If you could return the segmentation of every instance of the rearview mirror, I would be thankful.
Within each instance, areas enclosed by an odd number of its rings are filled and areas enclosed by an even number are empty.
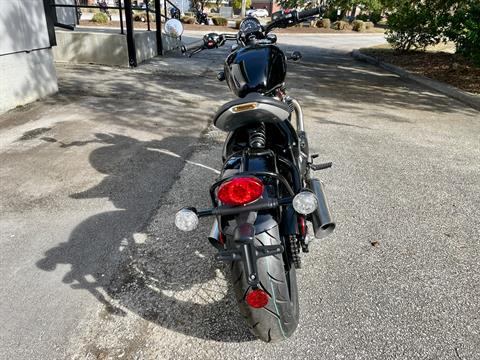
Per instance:
[[[164,26],[165,34],[171,37],[175,38],[179,38],[183,33],[184,29],[182,24],[179,20],[175,19],[171,19],[166,22]]]

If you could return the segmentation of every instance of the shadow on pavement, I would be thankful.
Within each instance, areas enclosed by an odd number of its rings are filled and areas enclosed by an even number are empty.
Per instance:
[[[460,103],[412,81],[406,80],[375,66],[357,61],[350,57],[349,52],[331,49],[318,49],[303,46],[297,47],[288,45],[283,48],[291,50],[297,49],[304,54],[304,58],[298,63],[289,63],[289,72],[286,79],[295,96],[302,100],[307,107],[316,104],[321,104],[325,111],[343,111],[348,119],[350,113],[381,117],[383,113],[372,113],[367,104],[377,105],[388,110],[411,109],[441,113],[462,113],[471,114],[474,110]],[[409,122],[404,119],[391,119],[395,122]]]
[[[214,250],[205,238],[194,234],[181,239],[175,229],[162,233],[145,234],[145,228],[158,208],[162,194],[169,190],[184,165],[192,139],[185,136],[173,136],[157,141],[140,141],[130,137],[116,134],[97,134],[95,139],[59,145],[63,147],[75,147],[95,143],[104,145],[91,152],[89,159],[91,166],[106,176],[99,184],[85,191],[69,195],[75,199],[107,198],[117,209],[89,217],[75,228],[67,241],[47,251],[42,259],[37,262],[37,266],[44,271],[52,271],[59,265],[68,265],[70,269],[62,281],[76,289],[87,290],[103,304],[106,314],[124,316],[126,309],[153,323],[184,334],[204,339],[229,342],[248,341],[252,340],[238,313],[236,303],[225,279],[226,269],[213,261]],[[176,154],[179,148],[184,148],[183,153]],[[212,172],[212,179],[217,175]]]
[[[382,116],[382,114],[370,114],[365,104],[371,103],[389,109],[396,109],[400,108],[447,113],[461,113],[471,114],[474,110],[460,103],[412,81],[403,79],[398,76],[380,68],[353,59],[350,55],[350,50],[342,49],[339,41],[339,48],[321,47],[322,38],[310,37],[314,41],[318,41],[319,46],[294,45],[290,43],[283,43],[280,37],[278,46],[288,53],[295,50],[302,52],[303,58],[298,62],[289,61],[287,65],[287,77],[286,81],[287,89],[292,89],[291,93],[306,104],[320,102],[326,111],[345,111],[347,117],[349,113],[366,114],[373,116]],[[209,85],[214,80],[216,72],[223,69],[223,61],[229,52],[228,45],[220,49],[206,50],[189,59],[179,54],[172,53],[162,58],[157,58],[150,60],[146,67],[171,61],[183,62],[189,65],[180,68],[192,77],[188,68],[194,69],[204,78],[197,80]],[[203,64],[204,71],[197,70],[196,64]],[[227,86],[224,82],[225,89],[227,92]],[[171,84],[176,87],[179,84]]]

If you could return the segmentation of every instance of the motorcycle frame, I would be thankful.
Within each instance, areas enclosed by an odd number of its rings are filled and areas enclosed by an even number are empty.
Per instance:
[[[259,285],[257,273],[257,260],[262,257],[285,253],[285,236],[294,235],[298,233],[297,221],[291,221],[291,216],[298,216],[293,209],[292,201],[294,196],[303,189],[300,164],[296,163],[301,161],[299,150],[296,154],[297,144],[299,149],[299,139],[289,120],[278,125],[286,136],[288,145],[285,151],[292,160],[269,149],[254,150],[249,148],[236,152],[225,158],[224,164],[220,177],[210,188],[210,194],[213,209],[197,210],[198,217],[209,216],[216,216],[216,226],[221,227],[221,216],[236,216],[237,225],[233,234],[233,240],[229,247],[211,242],[219,251],[216,256],[217,260],[225,262],[242,261],[248,284],[257,289]],[[217,190],[222,184],[235,178],[253,176],[264,179],[269,178],[277,181],[277,193],[280,185],[290,196],[281,198],[276,197],[257,200],[253,203],[242,206],[223,206],[218,203],[216,194]],[[282,245],[266,246],[255,246],[255,220],[258,212],[268,210],[277,210],[283,208],[284,215],[282,221],[276,224],[282,228]],[[250,155],[261,156],[266,154],[273,155],[274,159],[284,165],[291,176],[292,180],[291,185],[283,175],[270,171],[241,171],[233,176],[222,177],[231,158],[242,158],[241,164],[247,163]],[[297,122],[297,128],[303,125],[303,117],[298,117]],[[231,132],[225,141],[226,146],[235,132]]]

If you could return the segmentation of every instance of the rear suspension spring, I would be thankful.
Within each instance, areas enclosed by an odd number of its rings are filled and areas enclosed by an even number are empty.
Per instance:
[[[252,148],[264,148],[266,143],[266,136],[265,125],[264,123],[260,123],[257,127],[254,128],[249,131],[249,146]]]

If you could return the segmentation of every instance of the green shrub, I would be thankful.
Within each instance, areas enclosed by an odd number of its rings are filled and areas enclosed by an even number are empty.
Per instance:
[[[367,14],[362,14],[357,16],[356,19],[357,20],[361,20],[365,22],[369,21],[375,24],[382,20],[382,17],[380,12],[374,11]]]
[[[373,29],[374,27],[374,23],[370,21],[366,21],[365,23],[364,21],[365,29],[368,30]]]
[[[382,20],[382,17],[381,12],[377,11],[373,11],[375,12],[370,13],[369,18],[369,20],[375,24],[376,24]]]
[[[228,24],[228,20],[226,18],[222,17],[213,17],[212,20],[214,24],[214,25],[219,26],[226,26]]]
[[[353,30],[358,32],[362,32],[366,30],[365,22],[361,20],[355,20],[352,22]]]
[[[361,14],[361,15],[356,16],[356,20],[369,21],[370,19],[369,20],[369,15],[365,14]]]
[[[457,52],[473,60],[476,64],[480,65],[480,4],[478,0],[464,0],[457,2],[454,7],[453,2],[423,1],[410,1],[400,2],[389,15],[386,36],[388,42],[397,50],[405,51],[413,49],[424,49],[428,46],[437,44],[442,41],[449,39],[455,42]]]
[[[349,28],[349,23],[346,21],[341,20],[339,21],[335,21],[333,24],[333,28],[337,30],[344,30]]]
[[[388,24],[388,20],[386,18],[382,18],[381,20],[376,23],[376,24],[380,25],[385,26]]]
[[[451,25],[447,31],[447,35],[456,45],[457,52],[471,59],[476,65],[480,66],[480,4],[475,4],[473,0],[471,3],[457,10],[457,11],[452,17],[450,21]]]
[[[324,18],[326,19],[321,19],[316,22],[316,27],[319,28],[330,28],[331,26],[331,22],[329,18]]]
[[[193,17],[196,15],[192,12],[185,12],[184,15],[186,17]]]
[[[105,24],[109,22],[109,18],[108,17],[105,13],[101,12],[98,12],[94,14],[91,20],[91,21],[96,23]]]
[[[240,23],[241,25],[242,20],[236,20],[235,23],[235,29],[239,29],[240,27]]]
[[[444,17],[444,13],[431,2],[419,2],[412,4],[408,3],[402,3],[389,15],[388,22],[388,29],[386,33],[386,38],[395,50],[406,51],[413,49],[424,49],[430,45],[435,45],[445,38],[442,32]]]
[[[337,11],[337,9],[335,8],[333,8],[329,11],[328,12],[326,17],[330,19],[332,23],[333,22],[336,22],[338,18]]]
[[[193,17],[184,16],[182,17],[181,18],[181,22],[188,24],[195,24],[195,18]]]
[[[232,0],[231,4],[234,9],[241,9],[242,5],[242,0]],[[246,0],[246,9],[249,9],[251,5],[251,0]]]

